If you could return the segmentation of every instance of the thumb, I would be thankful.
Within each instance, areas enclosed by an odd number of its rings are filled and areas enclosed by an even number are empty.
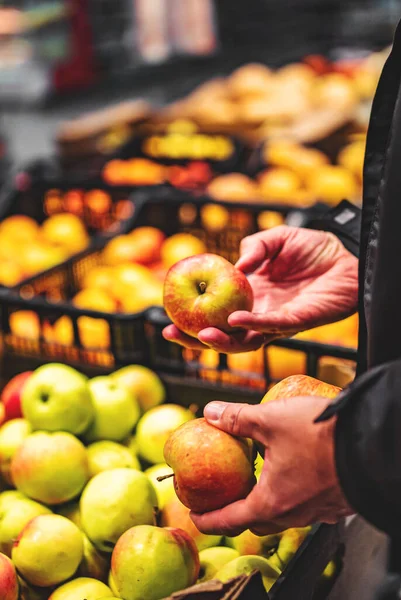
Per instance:
[[[265,438],[262,431],[262,419],[263,405],[255,405],[233,403],[217,402],[208,403],[204,410],[204,417],[210,424],[222,430],[235,436],[246,437],[259,442],[263,443]]]

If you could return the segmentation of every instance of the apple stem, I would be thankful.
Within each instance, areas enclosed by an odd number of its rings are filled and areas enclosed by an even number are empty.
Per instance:
[[[169,473],[171,474],[167,474],[163,476],[160,476],[156,478],[158,482],[161,482],[165,480],[174,476],[174,473]]]
[[[202,281],[202,282],[199,283],[198,286],[201,293],[202,294],[206,291],[206,287],[207,287],[206,283]]]

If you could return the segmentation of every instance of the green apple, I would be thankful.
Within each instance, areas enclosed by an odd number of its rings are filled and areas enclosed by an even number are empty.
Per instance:
[[[19,447],[27,436],[32,432],[32,428],[29,422],[24,419],[14,419],[7,422],[0,428],[0,473],[6,482],[12,485],[12,482],[10,470],[11,460]]]
[[[139,404],[128,389],[124,386],[115,381],[112,377],[104,376],[94,378],[89,382],[89,386],[95,411],[95,416],[91,426],[85,435],[85,439],[90,442],[100,440],[109,440],[118,442],[123,440],[129,435],[139,419],[140,413]]]
[[[18,500],[27,499],[25,495],[20,492],[16,490],[6,490],[0,494],[0,518],[4,513],[6,509],[13,505],[14,502]]]
[[[144,472],[150,480],[156,490],[158,501],[160,511],[172,500],[176,497],[174,486],[174,482],[173,477],[159,481],[156,479],[172,472],[166,463],[160,463],[149,468]]]
[[[0,508],[0,551],[9,556],[11,556],[13,542],[17,539],[24,527],[33,519],[41,515],[48,515],[52,514],[50,509],[32,500],[25,498],[19,499],[17,498],[9,502],[4,503],[2,508]]]
[[[34,430],[57,431],[66,431],[78,436],[87,429],[94,417],[94,413],[87,378],[70,366],[55,363],[44,365],[36,370],[25,383],[22,393],[22,411],[24,416],[31,424]]]
[[[83,533],[84,549],[84,555],[78,570],[78,575],[81,577],[89,577],[100,581],[107,582],[107,579],[110,568],[110,555],[105,555],[100,553],[86,536]]]
[[[239,553],[234,549],[226,547],[210,547],[199,552],[200,566],[200,571],[198,581],[200,583],[214,579],[215,574],[226,564],[239,557]]]
[[[137,458],[132,454],[128,448],[121,444],[107,440],[105,441],[98,441],[88,446],[87,450],[90,475],[92,477],[104,471],[116,468],[132,468],[137,470],[141,470],[141,466]]]
[[[3,554],[0,553],[0,596],[1,600],[18,600],[19,594],[19,588],[16,570],[13,564],[9,558]]]
[[[273,541],[271,536],[257,536],[249,530],[246,530],[236,537],[227,537],[225,540],[226,545],[238,551],[240,555],[264,555],[266,552],[270,554],[277,544]],[[264,546],[264,541],[267,537],[267,544]]]
[[[70,521],[64,517],[52,514],[36,517],[27,524],[15,542],[12,551],[12,560],[18,571],[27,582],[38,587],[48,587],[56,585],[70,578],[76,571],[83,557],[83,539],[81,531]]]
[[[263,537],[263,554],[268,555],[270,563],[277,568],[283,570],[294,556],[310,531],[312,527],[308,526],[303,528],[292,528],[278,534],[274,534]],[[270,545],[270,552],[265,552]]]
[[[111,595],[111,591],[109,587],[103,583],[92,578],[80,577],[62,585],[58,588],[50,595],[49,600],[98,600]]]
[[[14,456],[11,465],[11,475],[17,489],[31,498],[50,505],[62,504],[78,496],[89,478],[88,460],[86,450],[83,444],[70,433],[62,432],[51,433],[45,432],[35,432],[25,439]]]
[[[157,507],[157,498],[155,490],[147,477],[141,472],[127,468],[121,468],[102,472],[90,480],[83,492],[80,503],[82,526],[84,531],[97,549],[110,553],[119,538],[128,528],[142,524],[152,524],[154,520],[154,512]]]
[[[194,418],[194,414],[189,410],[181,406],[173,404],[167,404],[153,408],[148,411],[140,420],[137,427],[136,441],[139,455],[151,464],[164,463],[164,456],[163,452],[165,443],[170,436],[178,427]]]
[[[82,529],[80,512],[80,508],[79,501],[73,501],[75,502],[70,502],[61,506],[57,507],[57,513],[67,518],[73,522],[79,529]]]
[[[145,412],[152,408],[161,404],[165,401],[166,394],[164,386],[161,380],[153,371],[146,367],[139,365],[129,365],[115,372],[112,376],[115,380],[124,385],[128,388],[139,403],[142,412]]]
[[[165,529],[147,525],[142,525],[130,529],[123,534],[115,546],[112,557],[111,570],[113,579],[118,595],[126,600],[158,600],[170,596],[173,592],[184,589],[197,581],[199,570],[199,557],[195,544],[188,534],[179,529]]]
[[[253,555],[248,556],[241,556],[231,561],[218,570],[214,577],[214,578],[223,582],[226,582],[233,578],[243,575],[250,575],[254,570],[258,570],[261,572],[264,586],[267,592],[271,588],[279,576],[280,575],[280,571],[272,566],[266,558]]]

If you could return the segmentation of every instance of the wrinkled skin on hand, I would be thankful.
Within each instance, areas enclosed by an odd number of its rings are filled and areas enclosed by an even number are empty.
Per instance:
[[[291,336],[298,332],[346,318],[355,311],[357,305],[358,283],[358,261],[333,234],[285,226],[281,226],[246,237],[241,243],[240,254],[236,267],[248,275],[254,294],[253,312],[240,311],[233,313],[228,320],[230,326],[243,329],[240,333],[228,334],[214,328],[208,328],[201,331],[196,339],[186,336],[173,324],[164,329],[164,338],[189,348],[202,349],[209,347],[221,353],[233,353],[254,350],[275,338]]]
[[[265,449],[263,469],[258,482],[247,497],[218,510],[202,514],[191,513],[191,517],[199,530],[207,534],[219,534],[234,537],[248,529],[257,535],[265,535],[279,532],[294,527],[304,527],[318,522],[333,523],[354,512],[344,496],[337,477],[334,452],[334,442],[335,418],[319,423],[313,423],[332,400],[328,398],[313,396],[300,396],[286,399],[281,399],[255,406],[244,404],[213,402],[206,406],[204,414],[209,423],[231,434],[251,438]]]

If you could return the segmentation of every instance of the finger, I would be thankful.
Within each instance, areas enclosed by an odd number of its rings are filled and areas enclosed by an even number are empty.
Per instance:
[[[263,346],[266,340],[264,335],[258,332],[251,331],[232,334],[228,334],[216,328],[208,328],[201,331],[198,335],[199,339],[202,343],[218,352],[227,354],[238,353],[255,350]]]
[[[213,401],[205,406],[204,412],[204,416],[207,421],[214,426],[222,430],[235,436],[246,437],[261,443],[265,444],[268,425],[264,418],[267,405],[254,405]]]
[[[230,326],[264,333],[269,335],[275,337],[285,334],[296,333],[303,327],[297,321],[293,314],[291,314],[284,308],[278,311],[272,311],[264,313],[254,313],[246,311],[237,311],[231,314],[228,318],[228,322]]]
[[[168,325],[162,332],[164,339],[178,344],[189,349],[202,350],[208,348],[198,340],[187,335],[182,332],[174,325]]]
[[[247,237],[242,240],[240,248],[240,257],[235,266],[245,273],[251,273],[258,269],[267,259],[272,258],[278,254],[282,248],[291,228],[284,226],[279,226],[268,231],[264,231]]]
[[[254,519],[254,511],[248,500],[249,499],[240,500],[221,509],[207,513],[202,514],[190,513],[191,518],[197,528],[203,533],[210,535],[223,535],[231,537],[235,537],[250,527]]]
[[[267,250],[262,240],[254,239],[251,236],[242,240],[240,249],[241,255],[235,266],[244,273],[247,274],[254,272],[260,267],[267,258]]]

